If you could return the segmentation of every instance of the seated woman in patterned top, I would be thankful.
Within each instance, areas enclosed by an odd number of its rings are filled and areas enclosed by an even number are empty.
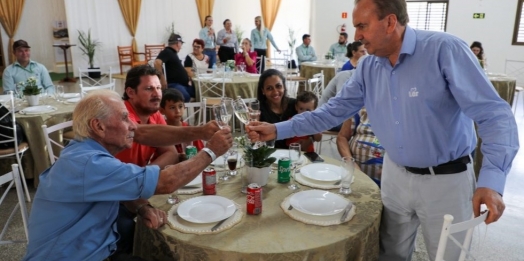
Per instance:
[[[205,72],[209,65],[209,57],[203,53],[204,47],[205,45],[203,40],[199,39],[194,39],[192,44],[192,48],[193,52],[189,53],[186,57],[184,64],[185,69],[187,72],[189,77],[192,78],[199,72]]]
[[[361,170],[380,185],[383,158],[385,151],[376,137],[373,132],[368,118],[366,109],[362,108],[355,116],[355,131],[351,129],[353,118],[348,119],[344,122],[340,131],[337,137],[337,148],[342,158],[343,157],[351,157],[355,159],[355,167]]]

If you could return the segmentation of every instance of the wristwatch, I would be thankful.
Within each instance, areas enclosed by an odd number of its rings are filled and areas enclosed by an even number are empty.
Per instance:
[[[211,157],[212,161],[215,161],[217,157],[215,153],[210,149],[206,147],[207,148],[204,148],[201,150],[205,152]]]

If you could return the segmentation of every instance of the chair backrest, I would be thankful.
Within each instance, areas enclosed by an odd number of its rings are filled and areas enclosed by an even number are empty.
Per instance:
[[[324,78],[323,69],[320,73],[316,74],[313,75],[313,78],[309,79],[308,82],[308,90],[313,92],[318,98],[320,101],[323,91],[324,93]]]
[[[473,230],[477,226],[484,222],[490,211],[486,211],[478,217],[476,218],[458,223],[452,224],[453,216],[448,214],[444,216],[444,221],[439,242],[435,259],[435,261],[443,261],[444,256],[446,248],[448,237],[458,246],[462,249],[459,261],[464,261],[467,255],[469,259],[470,257],[474,259],[469,251]],[[452,234],[462,232],[467,230],[466,236],[462,244],[458,242]]]
[[[96,86],[84,86],[81,84],[79,84],[81,97],[84,97],[87,92],[95,90],[105,89],[114,90],[115,88],[115,79],[112,79],[112,82],[111,82],[107,84]]]
[[[265,56],[257,56],[256,61],[256,65],[257,73],[261,74],[262,72],[262,65],[265,61]]]
[[[505,63],[505,73],[509,76],[514,77],[516,78],[517,86],[519,86],[524,87],[524,61],[513,60],[507,59]]]
[[[285,58],[271,58],[265,57],[265,70],[270,69],[274,69],[285,72],[287,69],[287,64],[288,60]]]
[[[154,60],[158,55],[165,47],[165,44],[157,44],[151,45],[145,44],[145,53],[146,59],[147,61]]]
[[[133,51],[132,46],[117,46],[119,58],[119,62],[122,64],[131,64],[134,58],[134,54]]]
[[[47,150],[50,162],[52,164],[58,159],[58,155],[55,155],[54,147],[57,148],[57,152],[64,148],[63,142],[62,144],[63,139],[61,135],[64,129],[72,127],[72,121],[68,121],[49,127],[46,125],[42,125],[41,127],[43,131]]]
[[[18,164],[12,164],[12,171],[4,175],[0,176],[0,186],[7,184],[6,188],[0,199],[0,207],[1,205],[4,213],[6,208],[3,204],[5,199],[7,195],[11,190],[13,184],[15,185],[17,196],[18,201],[11,212],[0,233],[0,245],[15,243],[23,243],[28,242],[28,213],[24,195],[23,190]],[[22,218],[26,239],[24,240],[2,240],[18,208],[20,212]]]
[[[15,145],[18,139],[17,134],[16,128],[17,128],[16,124],[15,113],[13,108],[15,108],[13,93],[11,90],[7,95],[2,95],[3,98],[8,100],[0,103],[0,109],[9,111],[3,115],[0,115],[0,121],[5,120],[10,120],[11,124],[9,125],[0,124],[0,144],[5,144],[14,143],[12,145],[15,149],[15,153],[18,154],[18,146]],[[15,154],[4,155],[7,156],[11,156]]]
[[[199,102],[191,102],[185,103],[185,111],[184,116],[183,118],[185,122],[189,123],[189,125],[193,126],[197,126],[204,125],[206,122],[206,98],[204,98]]]
[[[109,72],[106,74],[101,74],[99,79],[90,76],[90,73],[101,73],[101,69],[83,69],[79,67],[78,69],[79,73],[79,80],[80,80],[79,84],[81,84],[84,86],[97,86],[112,82],[112,69],[113,68],[109,67]]]
[[[222,75],[222,78],[219,78],[205,79],[202,77],[198,77],[197,80],[198,84],[199,92],[201,99],[205,97],[224,97],[225,95],[225,87],[226,77]]]

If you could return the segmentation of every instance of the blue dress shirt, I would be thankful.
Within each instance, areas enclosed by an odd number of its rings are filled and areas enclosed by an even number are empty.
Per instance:
[[[276,44],[271,33],[267,28],[263,28],[261,33],[256,28],[251,31],[250,41],[251,39],[253,51],[255,49],[267,49],[266,41],[269,40],[272,45],[278,50],[280,50],[279,49]]]
[[[24,260],[102,260],[108,257],[116,248],[116,242],[119,237],[116,227],[116,219],[119,207],[119,202],[151,197],[154,193],[156,188],[160,170],[158,166],[139,167],[135,165],[123,163],[108,153],[106,149],[91,138],[81,142],[73,141],[63,150],[58,160],[40,175],[40,184],[35,196],[29,220],[29,242]]]
[[[506,176],[510,169],[512,161],[519,147],[517,128],[515,120],[509,104],[500,98],[465,42],[449,34],[436,32],[414,30],[408,26],[405,31],[404,38],[397,63],[393,67],[387,58],[370,56],[361,61],[354,74],[338,95],[313,112],[306,112],[295,116],[292,120],[276,124],[278,139],[317,133],[337,125],[354,114],[365,105],[374,131],[392,160],[399,165],[422,168],[439,165],[469,154],[473,152],[477,141],[473,121],[478,124],[478,132],[483,141],[482,150],[484,157],[477,187],[487,187],[503,194]]]

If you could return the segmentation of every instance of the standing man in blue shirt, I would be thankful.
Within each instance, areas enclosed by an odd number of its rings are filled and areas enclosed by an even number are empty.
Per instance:
[[[361,41],[371,55],[361,61],[354,74],[338,95],[313,112],[307,112],[297,115],[290,120],[273,125],[264,123],[260,126],[247,126],[250,138],[254,140],[280,139],[317,133],[336,125],[353,115],[365,104],[375,134],[387,152],[384,158],[381,193],[384,206],[380,230],[380,260],[411,260],[417,227],[421,225],[430,259],[435,259],[444,214],[452,214],[457,222],[470,219],[472,215],[479,216],[481,204],[485,204],[488,210],[487,224],[497,221],[503,213],[505,206],[502,198],[506,177],[519,147],[517,126],[509,104],[499,97],[466,43],[450,34],[412,29],[407,24],[409,20],[405,0],[356,0],[353,16],[353,23],[356,29],[355,40]],[[482,150],[484,157],[479,177],[476,183],[470,156],[476,147],[475,122],[482,141]],[[450,242],[446,249],[445,260],[457,260],[461,250]],[[460,243],[463,235],[456,237]]]
[[[317,56],[316,56],[314,48],[311,46],[310,47],[311,39],[309,34],[304,34],[302,38],[303,44],[297,47],[296,50],[297,58],[299,66],[302,62],[315,61],[317,60]]]
[[[10,91],[17,92],[16,88],[16,84],[26,81],[29,77],[35,77],[37,80],[37,84],[41,91],[50,94],[54,94],[54,86],[47,70],[45,66],[30,59],[31,53],[31,48],[25,40],[16,40],[12,46],[16,61],[4,69],[2,80],[4,93]]]

